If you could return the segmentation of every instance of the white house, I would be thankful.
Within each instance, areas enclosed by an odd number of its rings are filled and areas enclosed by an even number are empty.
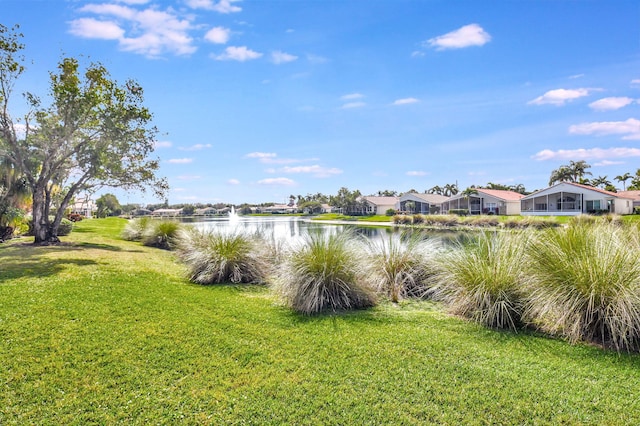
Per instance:
[[[520,200],[525,196],[514,191],[478,188],[476,188],[476,193],[467,195],[460,193],[453,196],[448,200],[442,203],[442,212],[447,213],[451,210],[468,210],[469,214],[475,215],[482,214],[513,215],[519,215],[521,208]]]
[[[521,199],[521,215],[576,215],[590,213],[609,212],[623,215],[633,213],[633,198],[628,196],[585,185],[568,182],[561,182],[550,187],[533,193]]]
[[[79,214],[87,218],[92,218],[97,211],[97,207],[95,201],[86,195],[85,197],[79,197],[75,199],[70,208],[71,214]]]
[[[618,190],[617,195],[624,198],[629,198],[633,200],[633,206],[636,207],[640,207],[640,191],[638,190],[632,190],[630,191],[619,191]]]
[[[449,200],[449,197],[437,194],[420,193],[410,192],[411,193],[406,193],[401,196],[399,201],[400,203],[399,210],[403,212],[425,214],[439,213],[441,211],[442,203]],[[412,203],[414,204],[407,204]]]
[[[359,211],[353,213],[359,213],[365,215],[385,215],[388,209],[398,210],[400,206],[399,197],[379,196],[360,196],[357,200],[362,206]]]

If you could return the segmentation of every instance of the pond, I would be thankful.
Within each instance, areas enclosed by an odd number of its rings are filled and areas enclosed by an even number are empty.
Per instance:
[[[387,239],[391,234],[399,237],[417,233],[424,239],[436,238],[440,240],[446,245],[469,238],[467,234],[460,232],[421,230],[388,226],[376,226],[356,224],[335,224],[312,220],[295,216],[237,216],[230,218],[205,218],[191,222],[190,225],[203,230],[216,230],[224,232],[238,231],[245,233],[252,233],[259,232],[276,240],[292,242],[297,241],[309,232],[337,233],[349,230],[368,239]]]

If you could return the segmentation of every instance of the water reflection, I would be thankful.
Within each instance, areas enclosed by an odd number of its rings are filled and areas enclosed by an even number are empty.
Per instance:
[[[261,216],[257,217],[251,216],[241,216],[235,221],[230,221],[225,218],[210,218],[190,223],[191,226],[204,230],[213,230],[224,232],[259,233],[275,240],[291,243],[299,240],[305,235],[310,232],[336,233],[350,231],[364,238],[373,240],[380,239],[387,239],[391,236],[399,238],[403,240],[411,238],[430,239],[438,239],[445,245],[450,245],[459,242],[465,242],[469,237],[466,233],[446,231],[436,231],[420,229],[358,225],[331,224],[290,216],[281,217]]]

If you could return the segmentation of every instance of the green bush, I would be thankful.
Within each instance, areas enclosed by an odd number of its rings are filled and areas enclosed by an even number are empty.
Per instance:
[[[396,210],[392,208],[388,209],[387,209],[385,213],[386,216],[394,216],[396,214]]]
[[[436,298],[443,301],[454,314],[461,315],[481,324],[496,328],[516,329],[522,325],[523,303],[523,295],[522,288],[525,277],[523,273],[523,265],[526,243],[525,235],[521,233],[495,233],[483,232],[475,241],[465,244],[460,243],[444,255],[437,258],[439,272],[436,276],[434,289]]]
[[[531,283],[529,289],[528,315],[530,321],[546,332],[563,336],[574,342],[581,340],[595,342],[618,349],[640,350],[640,257],[638,253],[640,246],[639,230],[634,227],[621,227],[614,224],[600,222],[595,224],[575,223],[564,229],[552,229],[537,235],[529,252],[531,263]]]
[[[330,235],[319,232],[313,232],[306,235],[303,242],[292,250],[280,269],[275,279],[275,288],[290,308],[304,314],[313,314],[328,310],[333,311],[370,307],[376,304],[376,292],[367,281],[364,266],[359,260],[358,252],[353,245],[354,237],[350,232],[344,232]]]
[[[430,215],[424,218],[424,223],[428,225],[442,226],[446,226],[448,227],[452,226],[456,226],[460,224],[460,217],[453,215],[446,214],[448,215]]]
[[[398,302],[403,299],[411,297],[416,297],[420,298],[428,295],[431,284],[430,280],[433,275],[432,259],[437,250],[438,243],[436,239],[422,240],[414,234],[413,236],[406,236],[389,235],[389,239],[367,240],[367,258],[369,270],[369,277],[379,292],[386,296],[393,302]]]
[[[141,240],[145,231],[150,225],[152,219],[149,217],[140,217],[133,219],[129,220],[125,226],[122,232],[122,238],[129,241],[137,241]]]
[[[190,226],[180,231],[177,241],[177,252],[180,259],[186,264],[190,281],[201,284],[208,284],[229,282],[236,283],[260,283],[264,281],[270,266],[263,245],[256,237],[236,232],[228,233],[210,230],[198,230]]]
[[[58,229],[58,236],[64,236],[68,235],[72,232],[73,228],[73,222],[65,218],[62,218],[61,222]],[[32,236],[34,235],[33,228],[32,218],[27,218],[27,226],[28,228],[27,235]],[[49,219],[52,223],[55,217],[50,217]]]
[[[173,248],[175,244],[175,240],[177,236],[178,232],[181,228],[181,224],[175,221],[169,220],[158,220],[153,222],[147,227],[146,227],[142,235],[142,241],[143,245],[169,250]]]
[[[469,215],[469,210],[467,209],[450,209],[448,212],[448,214],[460,216],[465,216]]]
[[[412,218],[412,223],[415,224],[423,224],[425,220],[423,215],[419,214],[415,214]]]

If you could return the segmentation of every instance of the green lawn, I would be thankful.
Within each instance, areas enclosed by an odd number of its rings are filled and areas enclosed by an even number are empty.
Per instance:
[[[582,345],[574,346],[542,336],[491,331],[445,314],[433,303],[384,304],[372,310],[304,318],[281,307],[264,286],[199,286],[188,283],[172,254],[119,239],[122,219],[82,221],[59,247],[32,247],[23,239],[0,246],[0,424],[343,424],[640,424],[640,356],[616,353]]]

